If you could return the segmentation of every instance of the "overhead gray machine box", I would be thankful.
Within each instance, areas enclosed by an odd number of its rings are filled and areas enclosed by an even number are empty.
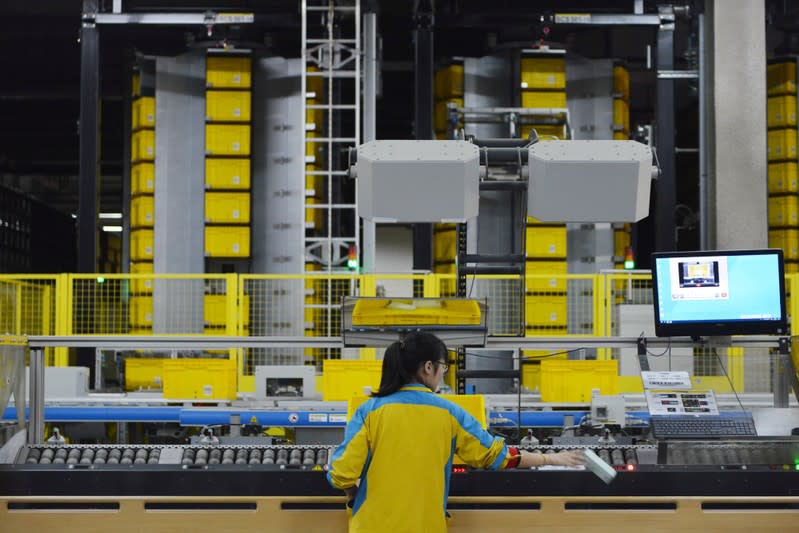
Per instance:
[[[478,215],[479,187],[479,151],[476,145],[463,141],[444,141],[384,140],[369,142],[358,147],[356,166],[358,203],[360,216],[367,220],[380,223],[447,222],[463,222]]]
[[[635,141],[584,140],[538,142],[530,146],[528,156],[529,169],[528,214],[542,221],[563,222],[634,222],[648,216],[651,180],[656,171],[652,165],[652,153],[649,147]]]

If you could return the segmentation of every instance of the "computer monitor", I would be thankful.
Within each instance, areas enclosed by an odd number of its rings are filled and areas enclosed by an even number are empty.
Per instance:
[[[757,334],[787,334],[787,324],[785,300],[783,252],[778,249],[686,252],[659,252],[652,255],[652,269],[656,336],[660,337],[675,336],[697,337]]]

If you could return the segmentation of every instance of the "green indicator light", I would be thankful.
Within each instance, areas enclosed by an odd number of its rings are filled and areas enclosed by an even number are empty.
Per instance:
[[[631,270],[635,268],[635,262],[633,261],[626,260],[624,263],[624,269]]]
[[[105,282],[106,280],[106,278],[101,276],[98,276],[96,279],[97,283],[101,283],[101,284]]]

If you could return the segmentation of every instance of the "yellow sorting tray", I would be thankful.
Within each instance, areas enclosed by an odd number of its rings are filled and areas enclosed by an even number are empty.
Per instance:
[[[456,299],[443,300],[436,299],[358,299],[355,304],[352,315],[352,326],[423,325],[479,325],[481,321],[481,313],[478,302],[474,300]]]

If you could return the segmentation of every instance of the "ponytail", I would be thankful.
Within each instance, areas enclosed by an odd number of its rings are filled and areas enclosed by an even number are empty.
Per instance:
[[[447,350],[444,343],[433,334],[422,332],[414,332],[407,335],[403,340],[392,343],[386,350],[383,360],[381,380],[379,390],[373,393],[373,397],[383,397],[392,394],[408,383],[415,381],[419,366],[428,361],[437,361],[447,358]]]

